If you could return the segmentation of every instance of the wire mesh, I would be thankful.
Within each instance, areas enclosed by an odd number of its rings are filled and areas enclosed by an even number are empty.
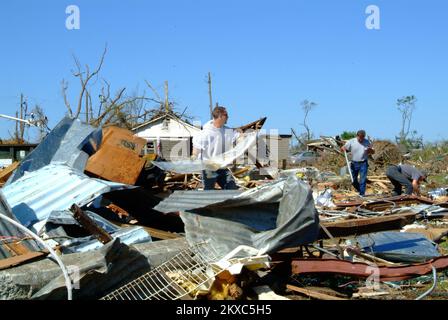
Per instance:
[[[203,286],[211,281],[222,270],[210,264],[221,259],[217,251],[207,243],[200,243],[181,252],[169,260],[145,274],[123,286],[104,296],[101,300],[176,300],[186,296],[192,293],[198,294]]]

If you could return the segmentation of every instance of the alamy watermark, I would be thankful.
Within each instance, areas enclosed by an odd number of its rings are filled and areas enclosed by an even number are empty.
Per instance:
[[[365,21],[365,25],[367,29],[372,30],[380,30],[381,25],[380,22],[380,9],[378,6],[374,5],[370,5],[366,8],[365,13],[369,15],[368,16]]]
[[[79,30],[80,28],[80,10],[78,6],[76,5],[70,5],[66,7],[65,13],[69,15],[66,18],[65,25],[68,30]]]

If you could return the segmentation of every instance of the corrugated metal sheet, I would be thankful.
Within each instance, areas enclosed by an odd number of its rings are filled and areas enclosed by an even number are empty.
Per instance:
[[[101,143],[102,138],[102,134],[101,130],[82,123],[79,119],[72,119],[65,116],[58,124],[32,152],[21,162],[20,166],[8,180],[7,185],[16,181],[26,173],[38,170],[51,163],[63,163],[73,168],[83,171],[89,156],[95,152]]]
[[[203,241],[210,240],[212,245],[217,248],[219,252],[226,253],[243,244],[259,249],[266,253],[270,253],[289,246],[295,246],[310,243],[316,240],[319,229],[319,219],[310,187],[295,177],[290,177],[244,192],[221,190],[223,191],[186,191],[176,192],[156,206],[156,210],[164,212],[181,211],[181,217],[184,223],[187,241],[191,244]]]
[[[32,225],[35,231],[39,232],[51,212],[55,210],[68,210],[73,203],[82,206],[87,204],[102,194],[114,190],[128,188],[129,186],[121,184],[90,178],[84,174],[63,164],[51,164],[36,171],[30,172],[15,182],[3,188],[3,192],[8,203],[12,209],[12,212],[21,224],[28,227]]]
[[[193,210],[191,209],[201,208],[228,200],[242,194],[244,191],[234,190],[206,190],[202,191],[196,190],[189,191],[176,191],[168,198],[158,204],[154,209],[161,212],[166,213],[180,211]]]

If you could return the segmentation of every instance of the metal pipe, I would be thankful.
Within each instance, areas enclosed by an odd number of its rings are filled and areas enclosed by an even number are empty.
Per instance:
[[[66,267],[62,261],[51,247],[36,234],[30,230],[14,220],[0,213],[0,218],[12,224],[22,231],[28,234],[47,249],[56,261],[61,269],[63,273],[65,279],[65,283],[67,290],[67,299],[72,301],[72,289],[73,289],[71,280],[68,271]]]
[[[354,180],[353,175],[351,171],[351,169],[348,158],[346,150],[344,150],[344,153],[347,166],[351,179],[352,183],[354,183]]]
[[[431,266],[433,273],[433,284],[431,288],[427,291],[415,299],[416,300],[421,300],[433,292],[437,285],[437,271],[435,267],[431,265]]]

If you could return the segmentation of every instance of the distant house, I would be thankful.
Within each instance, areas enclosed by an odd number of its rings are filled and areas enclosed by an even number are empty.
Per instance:
[[[38,144],[0,144],[0,169],[6,167],[10,165],[16,161],[22,161]]]
[[[267,146],[267,150],[270,155],[272,160],[276,160],[279,167],[284,167],[289,156],[289,149],[292,135],[287,134],[283,134],[275,135],[263,134],[259,137],[263,140],[263,143]]]
[[[180,160],[189,158],[191,156],[192,148],[192,140],[193,136],[199,133],[201,129],[190,124],[171,113],[167,113],[154,118],[132,129],[136,136],[143,138],[147,140],[146,151],[147,154],[157,154],[168,160]]]
[[[157,154],[168,160],[178,160],[187,159],[191,156],[192,150],[192,140],[193,136],[201,132],[201,128],[190,124],[171,113],[167,113],[154,118],[132,129],[135,135],[147,140],[146,154]],[[283,161],[288,158],[291,135],[283,135],[273,136],[275,135],[262,134],[260,137],[268,148],[268,153],[277,159],[279,167],[283,165]],[[253,128],[251,129],[259,129],[267,118],[263,118],[259,120],[238,128],[243,129]],[[257,125],[258,121],[262,124]],[[276,150],[269,150],[271,148]]]

